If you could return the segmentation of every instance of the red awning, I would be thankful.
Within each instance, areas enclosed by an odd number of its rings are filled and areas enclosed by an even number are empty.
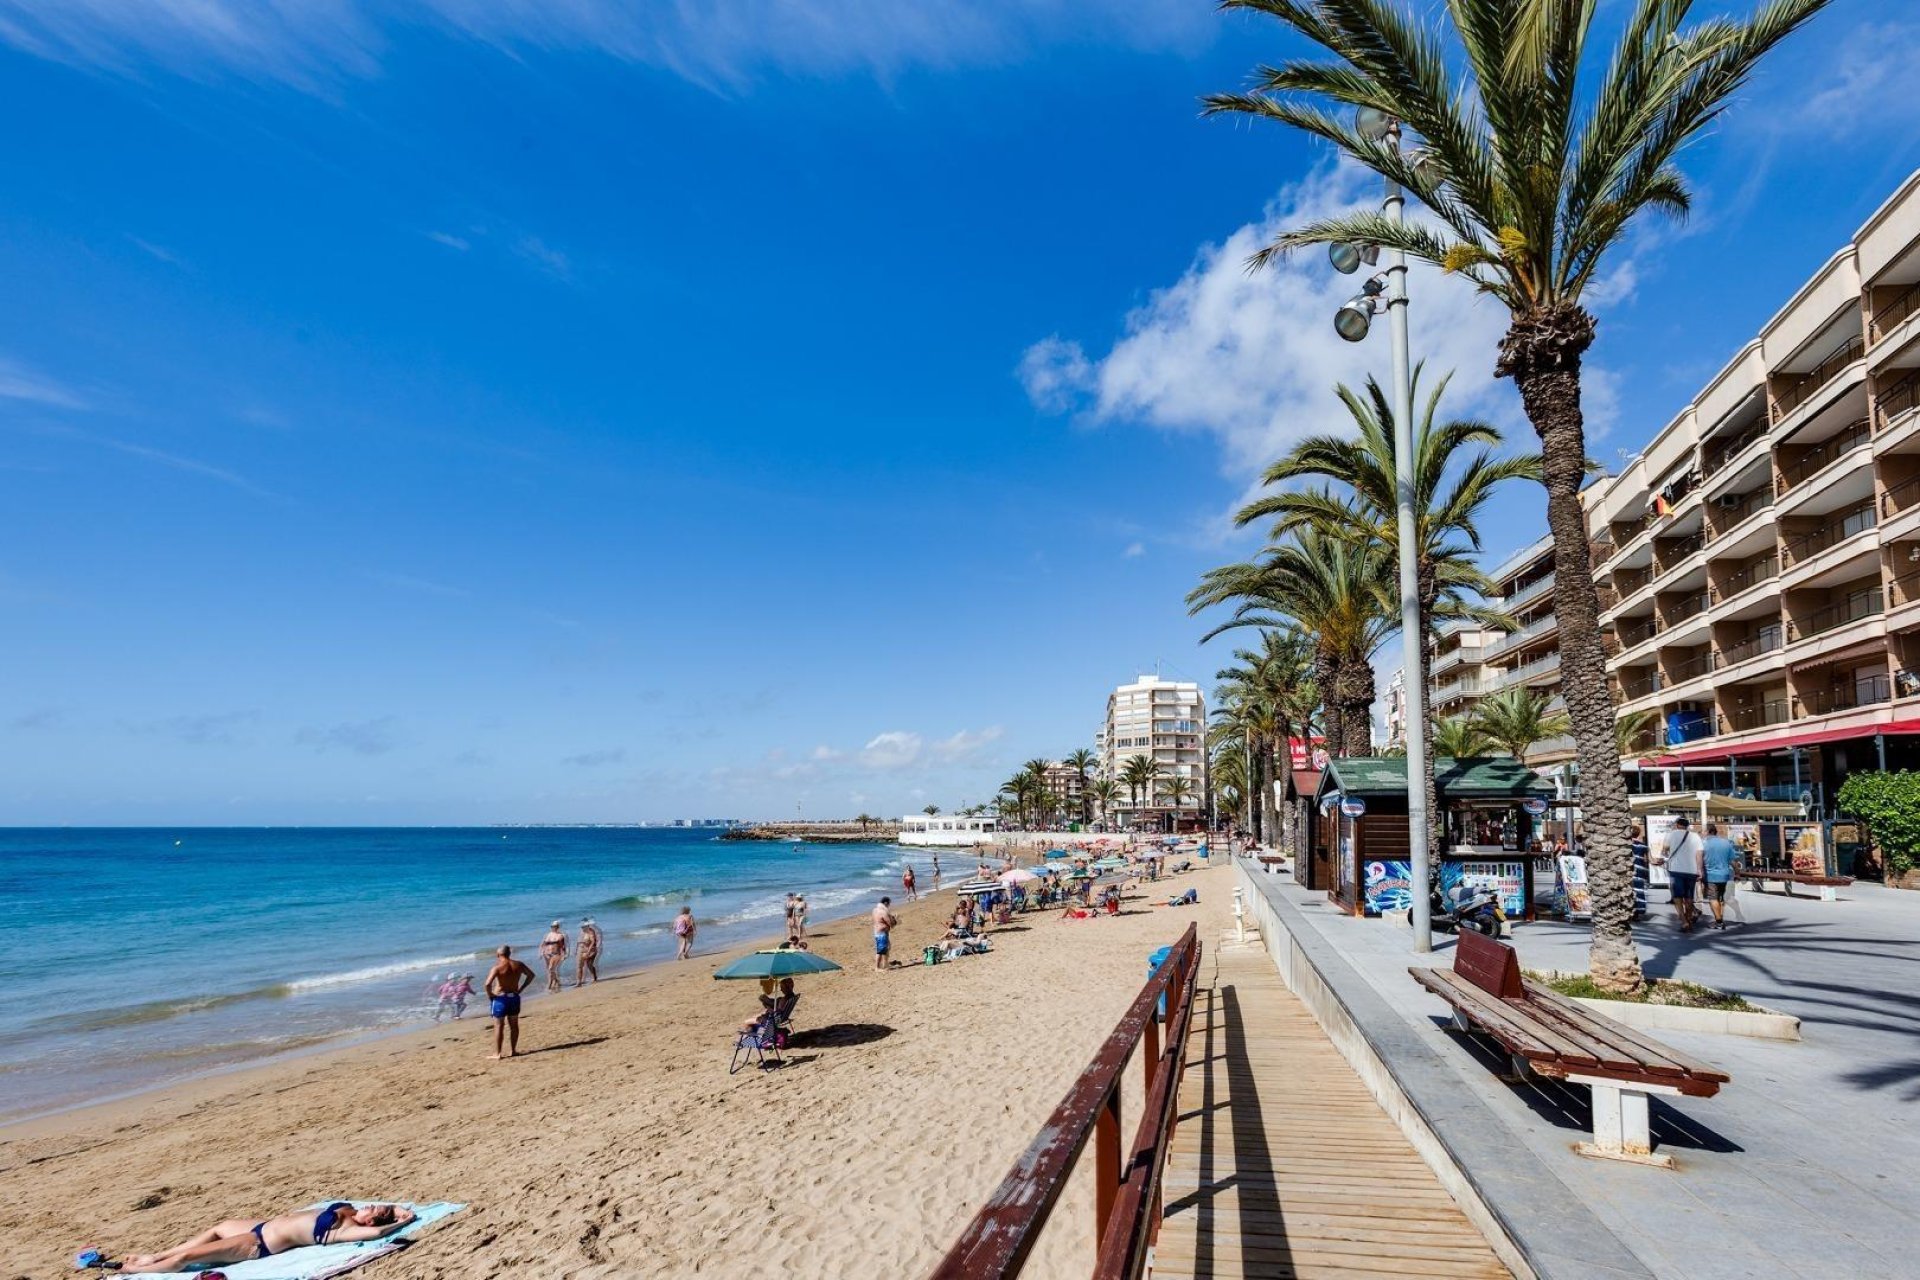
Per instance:
[[[1769,754],[1797,747],[1805,748],[1825,743],[1855,738],[1870,738],[1877,734],[1899,736],[1920,734],[1920,720],[1892,720],[1849,727],[1788,733],[1737,745],[1700,748],[1644,758],[1639,763],[1648,768],[1679,767],[1699,763],[1723,762],[1729,759]]]

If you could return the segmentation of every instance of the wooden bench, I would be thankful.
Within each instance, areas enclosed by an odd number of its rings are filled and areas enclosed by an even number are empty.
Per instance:
[[[1262,869],[1269,874],[1284,869],[1288,861],[1285,856],[1277,855],[1256,855],[1255,861],[1262,865]]]
[[[1837,900],[1836,888],[1850,886],[1853,882],[1853,877],[1833,877],[1808,873],[1758,870],[1744,870],[1738,873],[1739,878],[1749,881],[1756,892],[1763,892],[1766,883],[1780,883],[1787,896],[1794,896],[1794,884],[1818,887],[1821,900],[1832,901]]]
[[[1412,977],[1451,1006],[1456,1030],[1484,1032],[1505,1048],[1517,1076],[1536,1075],[1588,1085],[1592,1090],[1593,1142],[1578,1144],[1580,1154],[1671,1167],[1672,1157],[1651,1153],[1648,1095],[1712,1097],[1730,1078],[1726,1073],[1650,1039],[1522,975],[1515,951],[1510,946],[1465,930],[1458,935],[1452,970],[1410,967]]]

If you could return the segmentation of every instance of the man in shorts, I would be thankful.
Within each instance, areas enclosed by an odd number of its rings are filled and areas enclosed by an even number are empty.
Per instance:
[[[1725,929],[1724,913],[1727,895],[1737,860],[1737,852],[1731,840],[1720,834],[1717,824],[1708,824],[1705,829],[1705,837],[1702,843],[1703,882],[1708,902],[1714,918],[1714,929]]]
[[[1656,857],[1657,862],[1666,866],[1670,880],[1670,898],[1680,922],[1681,932],[1690,932],[1699,918],[1695,896],[1702,863],[1702,841],[1691,829],[1689,820],[1683,816],[1667,834]]]
[[[890,910],[891,899],[884,896],[872,911],[872,919],[877,970],[885,970],[889,963],[891,929],[899,923]]]
[[[489,1058],[496,1060],[517,1055],[521,995],[536,979],[534,971],[523,962],[513,959],[510,946],[502,945],[496,951],[497,959],[486,980],[484,988],[490,1000],[490,1014],[495,1020],[495,1051]],[[503,1037],[507,1042],[503,1053]]]

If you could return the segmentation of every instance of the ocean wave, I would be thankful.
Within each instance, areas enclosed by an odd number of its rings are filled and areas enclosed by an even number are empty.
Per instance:
[[[672,927],[670,922],[661,921],[648,924],[632,930],[625,931],[621,936],[632,938],[649,937],[656,936],[667,932]]]
[[[273,983],[243,991],[162,999],[74,1014],[59,1014],[37,1019],[31,1027],[44,1030],[79,1033],[133,1026],[162,1021],[254,1000],[285,997],[292,994],[291,984]]]
[[[871,897],[874,891],[867,887],[855,887],[845,889],[825,891],[809,899],[809,910],[810,914]]]
[[[784,915],[785,904],[783,898],[776,899],[771,898],[752,902],[731,913],[720,917],[717,923],[723,924],[738,923],[752,920],[767,919]]]
[[[405,960],[355,970],[303,979],[285,984],[291,994],[337,986],[357,984],[417,971],[449,966],[470,964],[492,953],[486,952],[468,952],[439,957]]]
[[[695,888],[682,888],[656,893],[634,894],[615,898],[600,903],[597,908],[602,910],[623,909],[634,909],[666,903],[676,903],[701,896],[702,890]]]

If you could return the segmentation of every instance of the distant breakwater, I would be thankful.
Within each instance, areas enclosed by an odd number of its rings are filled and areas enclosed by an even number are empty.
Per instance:
[[[898,843],[900,823],[891,821],[871,821],[867,823],[826,821],[802,822],[762,823],[728,829],[720,838],[727,840],[792,841],[832,843],[850,842]]]

